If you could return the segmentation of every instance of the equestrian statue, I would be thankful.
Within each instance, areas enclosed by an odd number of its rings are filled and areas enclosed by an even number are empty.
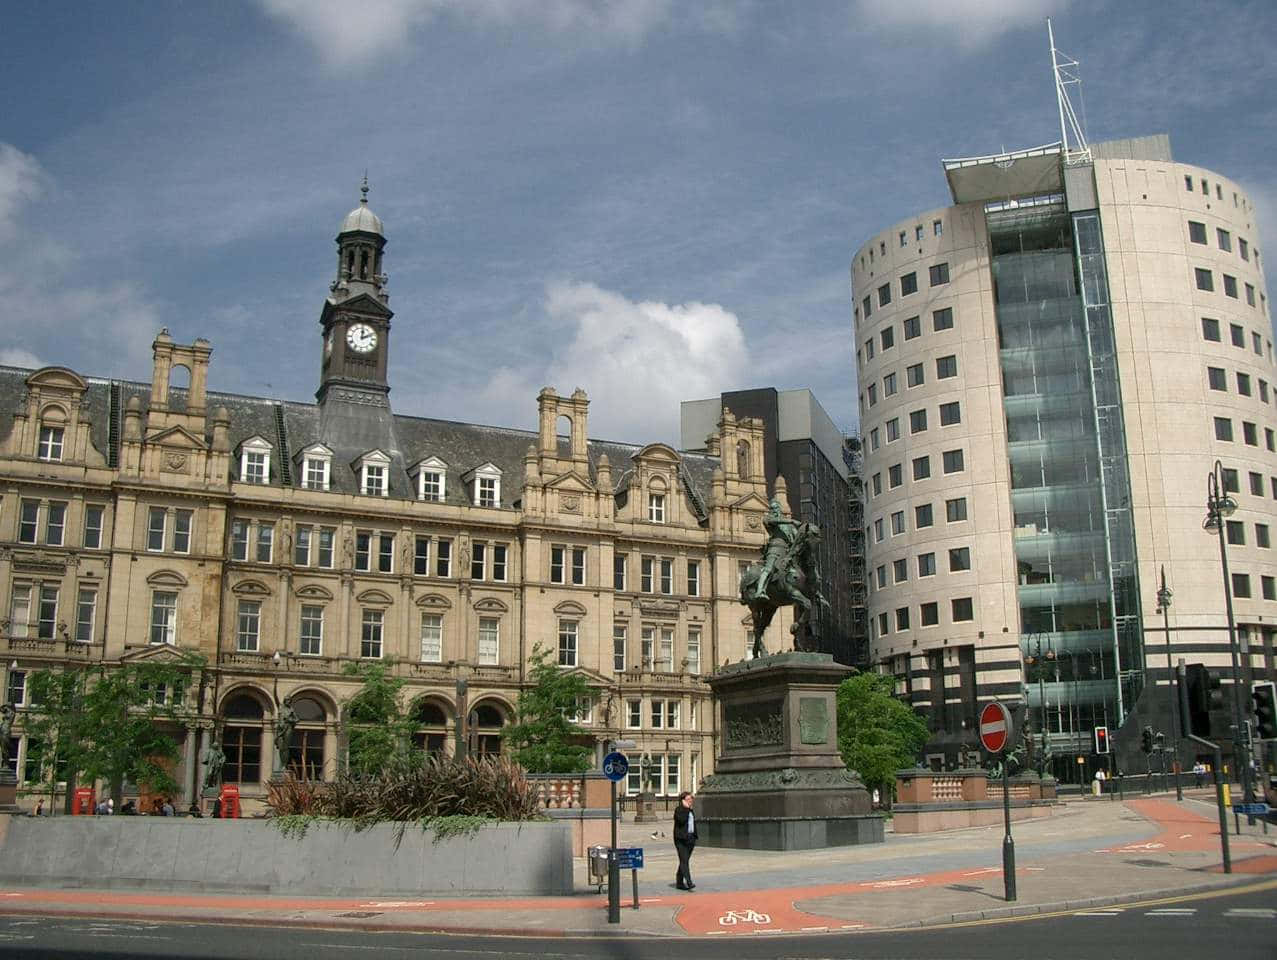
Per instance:
[[[748,607],[752,616],[754,637],[753,657],[766,655],[763,639],[764,632],[780,607],[792,604],[796,609],[792,629],[795,650],[813,650],[815,646],[810,629],[810,619],[816,604],[829,606],[820,590],[820,574],[815,549],[821,538],[819,527],[807,521],[799,522],[782,514],[779,501],[773,498],[762,521],[768,537],[760,562],[749,566],[741,579],[740,602]]]

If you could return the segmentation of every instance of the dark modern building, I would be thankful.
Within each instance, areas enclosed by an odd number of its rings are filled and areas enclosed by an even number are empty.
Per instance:
[[[771,388],[725,392],[717,398],[684,402],[681,406],[682,447],[687,450],[704,450],[723,412],[730,411],[738,420],[749,418],[762,422],[764,441],[764,468],[768,487],[774,491],[777,477],[783,477],[790,510],[796,518],[817,524],[822,533],[819,562],[823,579],[822,590],[830,605],[812,623],[821,649],[834,655],[839,662],[856,665],[866,662],[867,635],[858,643],[854,627],[851,564],[852,551],[851,488],[852,474],[844,454],[844,436],[810,391],[804,389],[784,391]]]

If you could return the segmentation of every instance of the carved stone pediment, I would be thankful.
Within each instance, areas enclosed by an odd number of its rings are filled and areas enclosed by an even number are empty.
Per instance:
[[[231,588],[232,592],[238,596],[255,597],[262,597],[271,595],[271,590],[266,585],[259,581],[255,580],[244,580],[234,584]]]
[[[21,551],[15,550],[12,555],[12,564],[15,572],[62,575],[66,572],[68,561],[67,555],[46,551]]]
[[[368,603],[372,604],[390,606],[393,602],[392,597],[382,591],[375,589],[368,589],[357,595],[355,599],[362,604]]]
[[[645,616],[668,618],[677,618],[681,609],[681,602],[674,600],[653,600],[640,599],[637,603],[640,613]]]
[[[138,662],[169,663],[178,663],[184,661],[185,657],[175,646],[168,644],[153,644],[126,651],[121,657],[121,661]]]
[[[495,598],[487,597],[479,600],[474,603],[474,609],[481,612],[503,613],[508,612],[508,608],[506,604]]]
[[[325,601],[331,601],[334,597],[331,591],[321,586],[314,584],[308,584],[295,589],[295,595],[299,598],[304,600]]]
[[[435,593],[430,593],[420,597],[415,601],[416,605],[424,609],[437,609],[441,610],[450,609],[452,605],[451,601],[445,596]]]
[[[151,446],[159,445],[165,448],[164,454],[199,449],[205,449],[207,445],[202,437],[198,437],[185,428],[178,424],[146,437],[146,443]]]
[[[579,603],[570,600],[566,600],[556,605],[553,609],[554,613],[564,616],[572,616],[583,617],[587,615],[587,611],[585,607]]]
[[[146,582],[153,587],[184,587],[188,585],[187,579],[175,570],[159,570],[147,577]]]

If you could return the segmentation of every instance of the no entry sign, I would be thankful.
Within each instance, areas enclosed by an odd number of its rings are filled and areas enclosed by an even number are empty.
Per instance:
[[[981,711],[979,723],[979,733],[982,745],[989,753],[999,753],[1003,751],[1010,739],[1011,727],[1011,720],[1009,712],[1000,702],[995,701],[986,705]]]

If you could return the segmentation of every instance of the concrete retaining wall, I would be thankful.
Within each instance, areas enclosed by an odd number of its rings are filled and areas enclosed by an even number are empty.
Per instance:
[[[302,839],[284,836],[269,821],[136,817],[73,817],[37,818],[5,816],[0,821],[0,882],[44,886],[281,893],[340,896],[497,895],[565,895],[573,893],[572,829],[569,823],[541,822],[488,825],[471,835],[438,839],[433,834],[410,824],[398,849],[394,845],[395,825],[383,823],[358,833],[334,824],[314,823]]]

